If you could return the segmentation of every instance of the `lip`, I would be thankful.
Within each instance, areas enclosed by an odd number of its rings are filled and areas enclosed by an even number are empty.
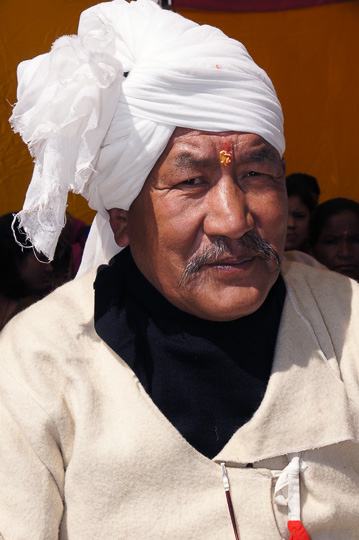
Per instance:
[[[244,257],[237,257],[239,258],[234,257],[226,258],[210,263],[203,265],[203,268],[208,268],[219,271],[227,272],[240,271],[244,271],[249,269],[252,265],[256,256],[252,255],[247,255]]]

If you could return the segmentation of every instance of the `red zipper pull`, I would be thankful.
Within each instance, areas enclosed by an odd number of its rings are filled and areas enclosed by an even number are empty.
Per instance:
[[[301,521],[297,520],[295,521],[288,521],[287,526],[288,524],[288,530],[289,530],[291,534],[289,540],[310,540],[310,537]]]

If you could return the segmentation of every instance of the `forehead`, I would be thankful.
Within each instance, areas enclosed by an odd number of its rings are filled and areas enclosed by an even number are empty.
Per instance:
[[[322,234],[330,232],[337,233],[341,233],[345,230],[359,232],[359,216],[350,210],[344,210],[338,214],[332,215],[327,221],[322,230]]]
[[[196,162],[205,162],[213,160],[218,160],[218,151],[225,150],[234,152],[234,157],[238,160],[239,158],[244,161],[249,160],[267,160],[272,161],[281,160],[277,150],[260,136],[252,133],[236,132],[214,132],[194,130],[183,128],[176,128],[166,147],[158,163],[160,165],[168,160],[176,160],[179,166],[195,162],[188,159],[191,157],[196,159]]]
[[[297,210],[304,211],[304,210],[309,212],[308,208],[298,195],[291,195],[289,196],[288,197],[288,207],[289,211],[295,211]]]

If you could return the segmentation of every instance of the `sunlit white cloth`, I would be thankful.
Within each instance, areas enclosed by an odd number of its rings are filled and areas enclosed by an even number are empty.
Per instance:
[[[127,210],[140,191],[147,177],[177,126],[210,131],[240,131],[258,134],[275,147],[282,156],[285,147],[281,107],[270,79],[253,61],[242,44],[228,37],[214,27],[198,25],[171,11],[163,10],[152,0],[139,0],[129,3],[124,0],[115,0],[94,6],[81,14],[78,35],[60,37],[54,44],[50,52],[20,64],[18,70],[18,100],[10,120],[15,131],[20,133],[35,159],[34,173],[26,197],[23,209],[18,216],[35,249],[52,258],[63,225],[68,191],[82,194],[97,213],[86,247],[80,274],[109,259],[119,249],[114,242],[107,210],[115,207]]]
[[[287,261],[299,262],[311,266],[318,268],[327,269],[327,267],[323,265],[313,257],[306,253],[302,252],[298,250],[289,250],[284,252],[282,260]]]

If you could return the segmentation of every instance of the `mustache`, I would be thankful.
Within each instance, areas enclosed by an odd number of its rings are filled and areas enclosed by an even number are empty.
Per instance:
[[[259,236],[258,234],[249,232],[242,237],[233,241],[226,237],[219,237],[210,245],[204,248],[202,252],[194,255],[189,260],[182,274],[179,284],[181,286],[185,285],[192,276],[198,273],[203,265],[219,263],[225,256],[230,256],[235,257],[239,249],[245,252],[254,255],[258,255],[264,259],[274,263],[274,268],[273,273],[278,274],[281,267],[280,257],[274,248]]]

